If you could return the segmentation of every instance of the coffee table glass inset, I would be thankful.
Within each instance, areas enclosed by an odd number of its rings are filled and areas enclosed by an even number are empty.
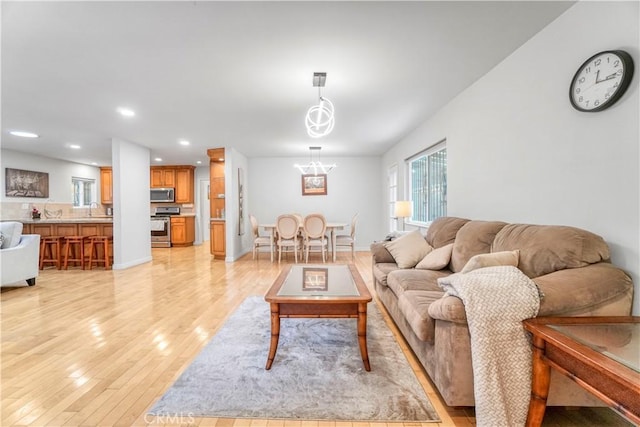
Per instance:
[[[548,326],[553,329],[605,356],[634,370],[640,373],[640,323],[601,323],[597,324],[549,324]]]
[[[354,265],[295,265],[285,267],[266,294],[265,300],[270,303],[271,311],[271,340],[269,354],[266,366],[267,370],[271,368],[278,346],[281,318],[357,318],[357,331],[360,350],[365,370],[370,371],[366,339],[367,304],[372,298],[362,278]]]

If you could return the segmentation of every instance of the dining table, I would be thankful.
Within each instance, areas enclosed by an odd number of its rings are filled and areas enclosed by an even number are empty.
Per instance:
[[[332,261],[335,262],[336,260],[336,230],[342,230],[349,224],[345,222],[341,222],[327,221],[326,224],[326,228],[330,235],[330,248],[332,256]],[[275,242],[276,228],[276,223],[260,223],[259,226],[260,227],[271,233],[271,237],[273,242]],[[299,225],[300,229],[302,229],[304,225]]]

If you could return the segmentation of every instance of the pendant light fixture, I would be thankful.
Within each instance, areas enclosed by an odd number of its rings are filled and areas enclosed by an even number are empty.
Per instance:
[[[334,107],[330,100],[322,96],[321,88],[325,86],[327,73],[323,72],[315,72],[313,76],[313,86],[318,88],[319,103],[311,107],[308,111],[306,117],[305,122],[309,136],[316,138],[322,137],[331,133],[335,124]]]
[[[338,165],[334,164],[323,164],[320,160],[320,153],[321,147],[317,146],[313,146],[309,147],[310,153],[310,161],[308,164],[304,165],[295,164],[294,167],[298,168],[302,174],[307,175],[311,175],[326,174]],[[316,153],[315,160],[314,159],[314,152]]]

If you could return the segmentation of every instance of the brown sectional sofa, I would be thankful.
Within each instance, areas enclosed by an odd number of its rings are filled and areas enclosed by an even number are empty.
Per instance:
[[[630,315],[634,288],[630,278],[625,272],[609,263],[609,249],[604,240],[595,234],[574,227],[518,224],[511,224],[495,221],[478,221],[452,217],[436,219],[428,228],[425,239],[435,249],[454,243],[449,266],[439,271],[410,268],[400,269],[382,241],[372,244],[374,286],[378,296],[446,402],[450,406],[474,406],[474,399],[470,339],[463,302],[458,297],[446,296],[437,283],[437,279],[460,271],[472,256],[483,253],[519,250],[518,268],[535,282],[543,294],[538,316]],[[598,406],[602,404],[568,379],[553,372],[548,404],[559,406]]]

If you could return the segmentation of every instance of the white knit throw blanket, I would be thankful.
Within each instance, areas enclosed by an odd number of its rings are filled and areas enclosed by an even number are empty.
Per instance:
[[[536,316],[539,310],[540,298],[537,285],[517,268],[510,266],[485,267],[463,274],[454,274],[438,280],[439,285],[450,295],[459,297],[464,303],[470,334],[476,410],[476,421],[478,427],[516,427],[525,425],[529,405],[532,370],[531,365],[532,352],[529,337],[522,325],[522,320]]]

